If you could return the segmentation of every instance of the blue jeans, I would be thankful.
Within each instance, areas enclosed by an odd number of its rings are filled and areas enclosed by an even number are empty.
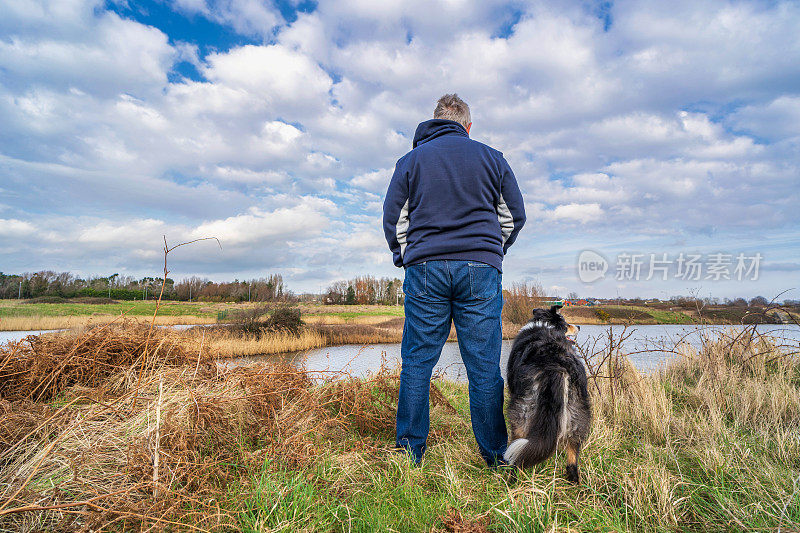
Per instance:
[[[449,334],[452,320],[455,324],[461,356],[466,368],[469,385],[469,399],[472,427],[482,456],[490,466],[498,465],[507,446],[507,433],[503,410],[504,386],[499,364],[502,338],[501,323],[502,297],[500,272],[490,265],[460,260],[435,260],[407,267],[404,281],[405,303],[405,322],[401,348],[402,365],[396,427],[397,431],[396,444],[408,451],[416,463],[422,460],[429,431],[429,395],[432,372]]]

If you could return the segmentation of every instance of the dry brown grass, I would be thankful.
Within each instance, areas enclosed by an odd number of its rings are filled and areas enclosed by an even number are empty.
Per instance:
[[[738,530],[749,529],[747,512],[741,503],[741,493],[745,492],[776,518],[791,493],[792,480],[782,479],[771,460],[777,456],[779,464],[796,467],[800,462],[800,366],[798,345],[783,345],[751,328],[733,328],[705,342],[698,351],[684,344],[676,358],[660,372],[650,375],[639,374],[627,358],[620,340],[609,349],[586,355],[590,374],[589,385],[593,398],[594,422],[586,455],[596,454],[601,450],[627,450],[623,455],[615,454],[615,463],[589,461],[585,468],[589,485],[598,490],[609,483],[618,483],[623,491],[625,505],[636,512],[640,523],[655,523],[668,528],[707,528],[709,512],[727,514],[728,526]],[[715,486],[717,477],[725,478],[735,474],[737,486],[724,488]],[[761,447],[761,452],[752,451],[751,446]]]
[[[306,324],[326,325],[342,325],[346,324],[363,325],[380,325],[397,319],[397,317],[390,315],[366,315],[350,317],[335,315],[304,315],[303,320]]]
[[[281,331],[264,333],[258,338],[226,332],[221,328],[207,334],[204,341],[210,351],[218,357],[238,357],[254,355],[267,355],[302,351],[326,346],[326,337],[314,329],[304,329],[296,335],[288,332]],[[202,340],[202,332],[193,332],[194,341],[199,344]]]
[[[108,386],[108,377],[142,362],[149,336],[149,354],[164,364],[175,365],[188,362],[187,344],[177,335],[169,330],[156,329],[151,332],[149,327],[134,321],[128,321],[123,323],[89,327],[79,332],[67,332],[27,337],[0,347],[0,397],[11,401],[24,399],[38,401],[51,399],[70,386],[95,387]]]
[[[90,316],[33,316],[3,317],[0,321],[0,331],[30,331],[64,329],[71,329],[111,323],[119,320],[119,315],[92,315]],[[154,324],[164,326],[169,325],[212,324],[216,322],[216,318],[181,315],[183,316],[157,316]],[[153,318],[148,316],[132,316],[127,319],[145,324],[149,324]]]
[[[238,505],[222,507],[230,485],[245,482],[269,460],[284,468],[301,468],[315,462],[331,440],[342,440],[354,430],[359,437],[352,445],[374,452],[393,431],[398,382],[396,375],[384,369],[367,381],[340,374],[314,374],[283,366],[258,366],[219,373],[215,365],[164,366],[168,359],[192,359],[175,348],[169,357],[162,346],[158,364],[148,372],[137,391],[137,367],[119,368],[122,361],[133,363],[142,357],[146,333],[136,326],[112,331],[113,340],[102,341],[91,331],[67,341],[50,338],[46,347],[36,343],[27,350],[27,391],[39,391],[51,386],[50,361],[68,359],[74,362],[114,361],[111,374],[85,375],[60,385],[64,408],[28,401],[18,387],[0,387],[0,491],[0,527],[16,530],[131,529],[170,529],[214,530],[235,528]],[[432,400],[434,406],[455,411],[434,385]],[[18,356],[20,345],[12,345],[5,358]],[[14,381],[13,373],[0,375],[0,384]]]

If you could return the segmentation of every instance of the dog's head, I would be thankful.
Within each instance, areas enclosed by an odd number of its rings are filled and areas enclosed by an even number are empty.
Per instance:
[[[555,305],[548,309],[537,308],[533,310],[531,322],[538,323],[564,333],[566,337],[574,342],[580,329],[580,326],[568,324],[562,315],[558,311],[560,307]]]

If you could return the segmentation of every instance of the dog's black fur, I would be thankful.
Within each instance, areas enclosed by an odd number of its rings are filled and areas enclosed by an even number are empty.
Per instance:
[[[589,432],[591,419],[591,405],[587,387],[586,371],[576,352],[575,344],[567,337],[567,333],[576,333],[579,328],[568,324],[558,312],[558,307],[554,306],[550,309],[534,309],[531,320],[522,328],[514,341],[508,363],[507,380],[510,396],[508,415],[511,432],[511,441],[504,458],[510,464],[525,468],[543,461],[551,456],[559,444],[567,448],[567,479],[575,483],[579,482],[578,454]]]

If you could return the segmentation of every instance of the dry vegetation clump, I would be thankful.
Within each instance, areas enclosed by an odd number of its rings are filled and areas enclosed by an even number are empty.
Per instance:
[[[349,441],[353,451],[373,455],[383,447],[394,426],[398,385],[398,374],[385,368],[365,381],[339,373],[311,373],[284,365],[262,365],[220,372],[217,366],[200,361],[194,363],[175,346],[168,350],[168,336],[158,333],[159,359],[148,368],[137,389],[137,357],[148,333],[146,328],[130,327],[99,335],[93,329],[70,339],[47,340],[33,339],[4,348],[17,355],[23,349],[43,360],[80,360],[109,372],[76,374],[74,369],[59,368],[60,376],[48,395],[36,396],[31,392],[44,390],[31,380],[27,389],[15,384],[14,374],[0,374],[4,398],[0,404],[0,530],[31,531],[183,529],[188,530],[227,530],[236,527],[243,502],[229,495],[254,490],[253,481],[266,467],[292,471],[311,468],[326,455],[331,443]],[[434,384],[432,400],[435,409],[455,410]],[[170,363],[189,360],[189,364],[175,366]]]
[[[257,340],[268,333],[281,332],[297,335],[303,326],[299,309],[286,306],[280,306],[273,309],[269,304],[234,311],[228,324],[219,327],[231,333],[249,336]]]
[[[44,335],[31,335],[22,340],[0,347],[0,398],[6,400],[18,400],[27,399],[36,401],[49,400],[68,388],[76,385],[93,388],[108,386],[108,377],[144,361],[145,352],[150,357],[158,359],[161,364],[175,365],[187,362],[189,357],[183,344],[176,335],[161,329],[151,329],[137,322],[90,327],[79,333],[72,332]]]

